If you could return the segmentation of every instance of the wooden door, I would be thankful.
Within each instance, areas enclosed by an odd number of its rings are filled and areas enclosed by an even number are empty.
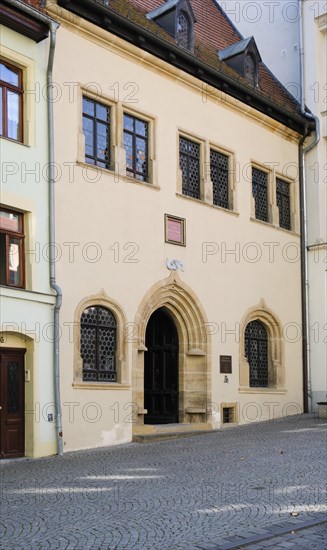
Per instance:
[[[24,456],[25,436],[25,416],[24,373],[24,355],[26,350],[2,348],[0,351],[0,449],[0,458],[11,458]]]
[[[148,412],[145,416],[145,424],[155,424],[178,423],[178,335],[176,327],[171,317],[167,311],[163,309],[159,309],[151,316],[147,326],[146,337],[146,346],[148,351],[145,354],[144,392],[145,396],[145,407]]]

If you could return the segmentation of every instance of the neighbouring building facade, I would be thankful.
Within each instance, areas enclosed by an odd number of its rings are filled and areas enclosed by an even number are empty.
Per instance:
[[[312,120],[301,113],[299,105],[265,67],[253,38],[242,39],[215,2],[195,0],[142,0],[98,2],[93,0],[48,2],[45,10],[59,22],[54,70],[55,100],[56,218],[57,279],[64,293],[61,311],[60,368],[64,450],[71,450],[123,443],[143,434],[220,428],[230,423],[242,423],[301,413],[303,409],[303,386],[301,332],[300,216],[299,141],[315,129]]]
[[[327,5],[319,2],[314,11],[311,1],[303,0],[304,95],[305,103],[314,114],[319,118],[320,126],[320,142],[306,156],[307,208],[308,231],[307,236],[309,319],[309,364],[310,368],[309,391],[310,403],[312,410],[317,410],[317,402],[326,402],[327,398],[327,105]]]
[[[2,165],[1,173],[0,248],[1,259],[0,278],[1,289],[0,376],[0,458],[47,456],[57,452],[53,406],[54,398],[53,347],[53,310],[55,299],[50,287],[48,253],[49,242],[48,149],[48,132],[46,90],[47,85],[46,74],[48,59],[48,25],[39,20],[39,11],[30,7],[28,13],[22,9],[19,2],[4,2],[1,7],[1,58],[0,62],[1,120],[0,144]],[[51,20],[43,15],[45,21]]]

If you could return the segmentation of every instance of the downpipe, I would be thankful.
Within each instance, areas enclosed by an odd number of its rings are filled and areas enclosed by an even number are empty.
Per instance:
[[[49,263],[50,271],[50,285],[56,294],[56,300],[54,308],[54,380],[55,402],[56,426],[57,447],[58,455],[62,457],[63,453],[62,415],[61,408],[60,385],[60,358],[59,353],[60,349],[60,310],[62,303],[62,291],[56,280],[55,257],[55,194],[54,153],[54,123],[53,100],[53,66],[56,41],[56,32],[59,25],[54,22],[50,22],[50,43],[47,73],[47,90],[48,112],[49,144],[49,241],[50,259]]]
[[[299,146],[299,160],[300,202],[301,248],[301,289],[302,311],[302,344],[303,366],[303,393],[304,413],[312,412],[312,398],[310,348],[310,327],[309,304],[309,286],[308,263],[308,231],[307,208],[307,189],[306,166],[306,156],[310,151],[316,147],[320,140],[320,119],[315,115],[306,111],[305,104],[304,61],[303,32],[303,0],[299,0],[299,45],[300,59],[301,105],[301,113],[315,122],[315,135],[314,140],[305,147],[304,143],[307,137],[305,134],[301,140]]]

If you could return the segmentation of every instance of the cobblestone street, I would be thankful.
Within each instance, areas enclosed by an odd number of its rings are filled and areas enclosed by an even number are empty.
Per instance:
[[[308,415],[225,429],[211,434],[144,444],[136,443],[97,450],[69,453],[61,457],[33,460],[1,461],[2,506],[1,515],[1,550],[73,549],[204,550],[287,548],[326,550],[326,469],[327,459],[326,422]]]

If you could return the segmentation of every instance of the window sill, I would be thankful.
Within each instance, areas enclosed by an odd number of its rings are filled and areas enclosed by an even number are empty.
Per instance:
[[[293,236],[300,237],[300,234],[292,230],[288,230],[276,225],[272,224],[271,222],[267,222],[260,220],[256,218],[250,217],[250,221],[258,224],[263,225],[270,228],[278,230]]]
[[[114,178],[114,182],[117,183],[121,180],[125,182],[131,183],[156,190],[160,190],[160,188],[157,184],[150,182],[142,182],[134,178],[121,174],[113,169],[109,168],[107,169],[96,165],[90,164],[80,160],[76,160],[76,165],[85,168],[90,169],[101,174],[108,175]],[[100,179],[93,183],[97,183]]]
[[[30,145],[15,139],[0,135],[0,138],[11,143],[14,143],[19,145],[22,146],[30,148],[31,147]]]
[[[285,395],[288,391],[284,389],[270,388],[240,388],[239,387],[238,392],[242,394],[270,394]]]
[[[72,385],[74,389],[91,390],[130,390],[131,386],[128,384],[123,384],[112,382],[74,382]]]
[[[230,209],[226,209],[222,207],[206,202],[201,199],[196,199],[183,194],[183,193],[176,192],[176,196],[193,202],[210,208],[216,210],[223,212],[227,214],[230,214],[234,216],[239,216],[239,212]]]

